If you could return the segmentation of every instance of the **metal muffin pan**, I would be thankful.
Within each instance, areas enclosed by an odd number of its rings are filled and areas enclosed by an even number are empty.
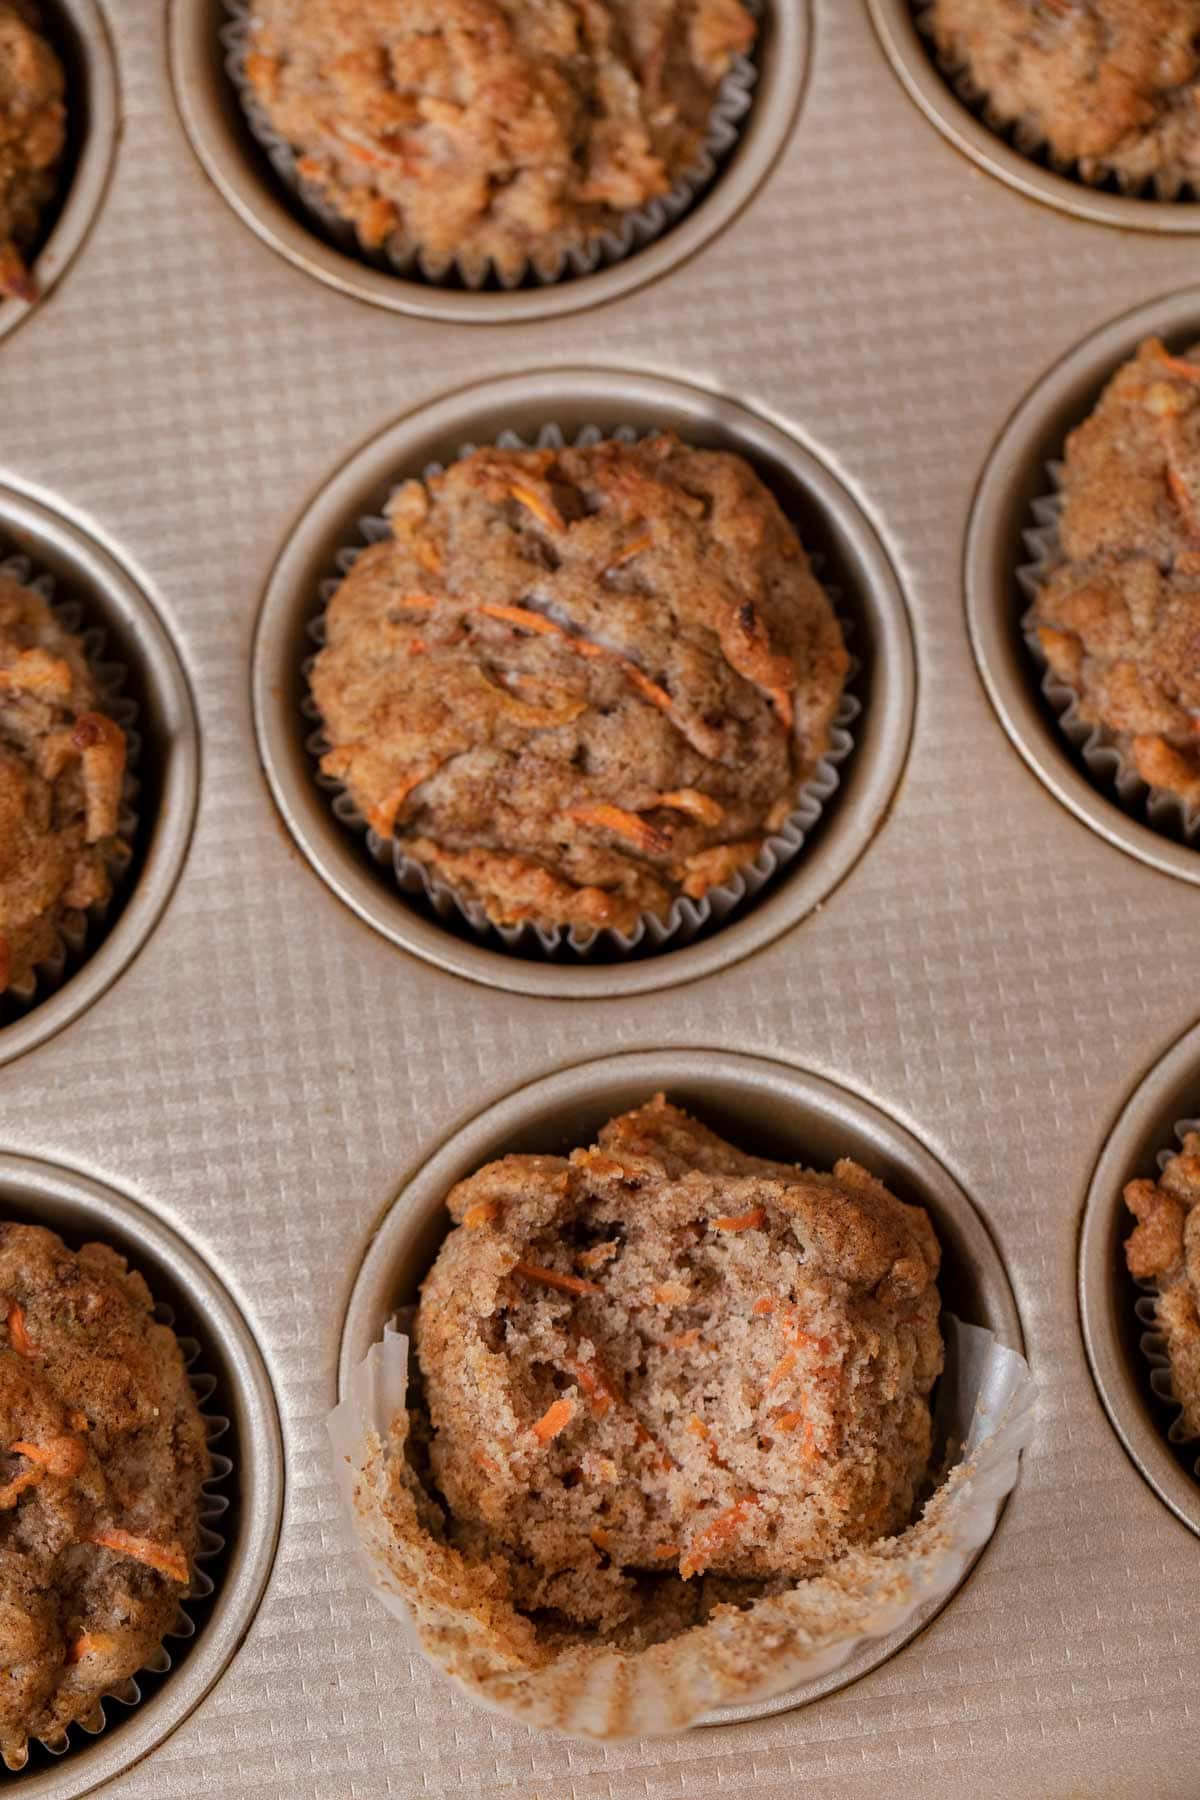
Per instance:
[[[804,35],[803,100],[751,202],[684,262],[584,313],[457,324],[362,303],[275,253],[207,178],[178,116],[169,53],[188,8],[102,0],[122,90],[120,150],[85,253],[0,349],[0,486],[115,564],[151,604],[182,686],[177,744],[193,766],[161,828],[178,836],[149,931],[99,1001],[42,1030],[125,928],[142,886],[82,973],[23,1022],[39,1039],[0,1069],[0,1140],[8,1151],[145,1201],[96,1219],[97,1236],[171,1231],[217,1278],[257,1342],[287,1439],[276,1561],[206,1692],[182,1704],[193,1656],[115,1731],[55,1765],[53,1779],[145,1800],[643,1800],[647,1792],[717,1800],[739,1786],[771,1800],[810,1790],[841,1800],[955,1800],[974,1785],[1021,1800],[1188,1794],[1195,1783],[1196,1537],[1135,1469],[1092,1380],[1077,1301],[1081,1218],[1104,1139],[1136,1083],[1195,1022],[1196,887],[1084,827],[1017,753],[978,678],[964,612],[963,544],[975,491],[1007,420],[1037,379],[1109,321],[1165,295],[1148,327],[1186,334],[1198,316],[1191,240],[1175,231],[1118,232],[990,177],[927,126],[881,48],[866,0],[776,0],[776,16]],[[366,1594],[339,1519],[325,1436],[351,1293],[398,1194],[480,1112],[558,1071],[653,1047],[656,1065],[686,1047],[714,1069],[733,1053],[762,1069],[764,1119],[782,1066],[908,1137],[973,1202],[1006,1272],[1041,1395],[1034,1439],[996,1536],[970,1578],[920,1635],[839,1691],[755,1720],[641,1745],[570,1744],[490,1717],[442,1680]],[[830,519],[861,518],[904,607],[878,658],[881,705],[893,680],[889,643],[917,681],[910,726],[876,767],[883,803],[865,848],[792,927],[745,940],[737,958],[662,986],[679,952],[643,963],[654,988],[548,996],[505,986],[464,978],[371,927],[312,870],[263,776],[256,719],[279,724],[270,780],[303,768],[290,725],[300,584],[277,622],[282,694],[263,684],[268,588],[320,512],[298,570],[307,580],[357,506],[365,463],[329,510],[344,459],[400,431],[419,456],[443,407],[448,441],[480,391],[507,382],[526,420],[582,374],[614,383],[613,419],[639,390],[776,433],[828,482]],[[173,1692],[187,1716],[139,1761],[99,1762]],[[849,784],[775,904],[870,810]],[[42,1176],[20,1210],[55,1222]],[[1044,735],[1040,751],[1064,784],[1070,753]],[[221,72],[208,50],[185,112]],[[381,489],[400,472],[389,454],[362,485]],[[1012,593],[989,604],[1007,644]],[[1083,409],[1107,372],[1101,358],[1077,395]]]
[[[107,1726],[92,1739],[74,1731],[72,1747],[57,1760],[35,1750],[26,1772],[1,1778],[24,1800],[74,1800],[131,1767],[171,1733],[217,1681],[253,1618],[273,1561],[282,1498],[283,1468],[280,1434],[269,1378],[255,1343],[240,1314],[201,1258],[168,1226],[127,1197],[77,1171],[19,1155],[0,1153],[0,1219],[47,1226],[74,1249],[91,1240],[112,1244],[145,1279],[156,1302],[171,1307],[179,1335],[200,1341],[199,1367],[217,1379],[213,1400],[204,1407],[229,1417],[231,1426],[218,1447],[233,1462],[233,1473],[221,1490],[232,1498],[220,1528],[227,1542],[218,1560],[204,1565],[216,1587],[211,1599],[189,1606],[198,1627],[193,1638],[170,1640],[173,1668],[163,1678],[142,1677],[143,1699],[133,1708],[109,1705]]]
[[[628,293],[667,272],[697,252],[747,204],[774,164],[791,130],[803,96],[809,61],[811,31],[808,0],[765,0],[756,59],[760,73],[739,140],[709,188],[675,225],[650,245],[597,272],[510,291],[470,291],[399,276],[344,251],[324,239],[319,225],[282,183],[246,123],[235,88],[225,68],[221,32],[230,20],[222,0],[170,0],[169,39],[172,79],[180,115],[199,161],[235,211],[272,249],[309,274],[344,293],[389,309],[458,323],[519,322],[577,312]]]
[[[985,170],[1032,199],[1088,220],[1125,229],[1176,234],[1200,232],[1200,201],[1167,202],[1123,194],[1087,184],[1014,147],[1001,132],[993,129],[963,100],[938,64],[933,44],[917,24],[918,0],[866,0],[880,41],[905,89],[929,121],[958,149]]]

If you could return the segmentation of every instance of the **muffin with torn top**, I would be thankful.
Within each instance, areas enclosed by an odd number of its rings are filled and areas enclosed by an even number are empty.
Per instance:
[[[1127,1266],[1135,1279],[1155,1284],[1155,1324],[1162,1335],[1170,1370],[1172,1392],[1181,1409],[1183,1430],[1189,1438],[1200,1439],[1200,1131],[1186,1134],[1181,1151],[1168,1162],[1157,1182],[1135,1179],[1124,1190],[1125,1203],[1139,1221],[1125,1246]]]
[[[645,913],[665,920],[681,895],[699,899],[755,862],[767,838],[786,821],[828,747],[849,664],[840,627],[791,524],[753,471],[738,455],[690,448],[666,433],[630,444],[612,439],[582,448],[474,451],[429,480],[406,482],[388,505],[392,536],[362,552],[327,607],[324,646],[309,677],[328,743],[321,768],[344,784],[368,824],[455,892],[480,905],[494,924],[630,932]]]
[[[52,1232],[32,1226],[0,1222],[0,1634],[5,1677],[0,1687],[0,1753],[10,1768],[23,1767],[30,1739],[58,1745],[72,1723],[100,1724],[100,1701],[146,1664],[174,1624],[200,1542],[200,1490],[210,1471],[205,1430],[174,1333],[153,1318],[153,1302],[144,1282],[112,1248],[95,1243],[73,1253]]]
[[[1061,559],[1043,581],[1028,619],[1031,631],[1054,676],[1075,693],[1079,719],[1099,727],[1148,786],[1177,800],[1190,818],[1200,815],[1200,349],[1178,358],[1152,338],[1114,375],[1097,407],[1067,440],[1058,536]]]
[[[535,6],[512,0],[254,0],[242,70],[270,130],[293,149],[300,178],[373,250],[385,248],[400,262],[417,254],[428,273],[492,268],[509,284],[531,264],[551,278],[569,253],[586,249],[696,168],[722,78],[755,38],[754,20],[738,0],[549,0]]]
[[[30,0],[0,0],[0,295],[32,300],[37,290],[27,262],[55,192],[57,167],[65,144],[65,79],[61,63],[40,30],[40,15]]]
[[[32,589],[0,573],[0,992],[29,997],[39,967],[61,952],[63,932],[73,916],[108,900],[112,890],[112,872],[126,856],[118,835],[126,751],[124,732],[105,710],[81,640],[60,625],[45,600]]]

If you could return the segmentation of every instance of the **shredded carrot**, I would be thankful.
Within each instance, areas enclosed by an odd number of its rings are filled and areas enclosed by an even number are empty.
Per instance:
[[[797,1360],[797,1351],[793,1349],[786,1352],[782,1359],[778,1362],[768,1378],[766,1386],[769,1391],[778,1385],[791,1371]]]
[[[1162,344],[1156,341],[1154,345],[1154,351],[1157,359],[1167,370],[1181,378],[1200,383],[1200,366],[1170,355]]]
[[[26,1326],[24,1310],[18,1303],[14,1302],[9,1305],[7,1316],[7,1325],[10,1347],[18,1354],[26,1358],[35,1358],[39,1352],[30,1337]]]
[[[679,1545],[671,1543],[661,1543],[655,1546],[654,1553],[655,1557],[660,1560],[672,1560],[679,1556]]]
[[[566,1365],[588,1397],[593,1412],[599,1417],[604,1416],[619,1397],[606,1370],[596,1361],[590,1364],[580,1361],[573,1361]]]
[[[532,489],[520,483],[509,483],[509,494],[536,517],[541,524],[550,530],[561,532],[566,529],[565,523],[554,504]]]
[[[765,1210],[761,1207],[755,1207],[749,1212],[743,1215],[733,1217],[723,1216],[708,1221],[714,1228],[727,1232],[738,1232],[761,1227],[765,1221]]]
[[[419,656],[427,653],[428,649],[427,643],[419,637],[415,637],[410,640],[407,647],[410,656]]]
[[[401,597],[393,603],[404,610],[421,611],[427,611],[435,609],[438,605],[436,597],[419,592],[414,592]]]
[[[693,1413],[686,1428],[689,1433],[707,1441],[711,1435],[707,1424],[697,1415]]]
[[[368,822],[381,837],[389,836],[393,829],[397,815],[413,792],[433,776],[441,765],[437,763],[423,767],[404,777],[382,802],[367,811]]]
[[[177,1542],[165,1545],[148,1538],[137,1536],[118,1527],[88,1534],[80,1541],[108,1549],[116,1554],[139,1561],[178,1582],[186,1584],[189,1578],[188,1561],[181,1544]]]
[[[685,1580],[703,1571],[722,1548],[744,1525],[749,1514],[758,1503],[757,1495],[748,1495],[740,1499],[719,1515],[693,1539],[687,1553],[680,1562],[680,1574]]]
[[[608,566],[609,570],[621,567],[646,551],[653,547],[653,536],[646,534],[630,541],[612,560]]]
[[[774,1422],[777,1430],[783,1433],[790,1433],[800,1424],[804,1421],[805,1417],[803,1410],[792,1410],[780,1414]]]
[[[594,1282],[523,1261],[519,1261],[513,1265],[512,1272],[534,1281],[572,1293],[582,1295],[600,1295],[604,1290]]]
[[[495,1220],[499,1215],[501,1210],[498,1202],[493,1199],[478,1202],[469,1207],[463,1215],[462,1224],[468,1230],[480,1229]]]
[[[488,1473],[495,1474],[500,1473],[500,1465],[486,1452],[478,1448],[473,1454],[476,1464]]]
[[[671,712],[673,704],[670,694],[663,688],[655,683],[633,664],[622,658],[623,671],[630,682],[642,695],[663,711]]]
[[[649,1445],[656,1451],[660,1468],[665,1472],[672,1470],[678,1466],[668,1452],[662,1448],[640,1420],[635,1420],[635,1442],[640,1446]]]
[[[617,1240],[610,1240],[594,1246],[578,1254],[577,1261],[586,1268],[599,1267],[611,1260],[619,1253],[620,1245]]]
[[[1173,500],[1181,513],[1188,531],[1195,536],[1200,534],[1200,523],[1197,519],[1190,491],[1179,469],[1172,463],[1168,461],[1166,472],[1167,484]]]
[[[602,1180],[613,1179],[623,1179],[627,1172],[623,1164],[595,1149],[581,1149],[572,1153],[571,1161]]]
[[[593,805],[579,805],[567,809],[566,816],[576,822],[608,831],[627,838],[640,850],[647,854],[663,854],[671,847],[666,836],[637,815],[609,803],[598,803]]]
[[[442,558],[435,545],[429,539],[418,539],[414,546],[414,551],[416,559],[427,572],[433,574],[439,574],[442,569]]]
[[[685,1284],[674,1280],[657,1286],[652,1291],[652,1298],[655,1304],[671,1308],[686,1305],[692,1298],[692,1290]]]
[[[765,688],[765,690],[770,702],[786,732],[790,734],[794,727],[795,715],[791,693],[786,688]]]
[[[484,615],[541,635],[567,636],[557,624],[526,608],[495,603],[483,603],[476,609]]]
[[[776,1302],[772,1296],[761,1296],[753,1305],[751,1310],[754,1315],[763,1316],[773,1313]]]
[[[34,1466],[16,1477],[4,1487],[0,1489],[0,1510],[6,1510],[15,1504],[22,1493],[38,1485],[44,1478],[46,1471],[42,1466]]]
[[[718,802],[698,790],[687,788],[664,793],[658,796],[655,805],[682,812],[708,825],[718,825],[724,817],[724,810]]]
[[[692,1347],[700,1341],[700,1334],[698,1329],[694,1328],[672,1337],[668,1340],[672,1347],[681,1349]]]
[[[118,1641],[114,1634],[103,1632],[92,1633],[84,1631],[72,1641],[68,1648],[66,1660],[68,1666],[77,1664],[86,1656],[93,1654],[105,1654],[114,1647]]]
[[[19,1440],[9,1446],[11,1453],[23,1455],[31,1462],[45,1469],[48,1474],[70,1479],[78,1474],[87,1461],[87,1449],[77,1437],[59,1436],[50,1439],[45,1445]]]
[[[597,1549],[603,1553],[607,1554],[611,1547],[612,1539],[609,1531],[601,1527],[593,1527],[590,1533],[591,1540]]]
[[[532,1428],[533,1436],[542,1444],[548,1443],[560,1434],[573,1419],[576,1409],[576,1402],[567,1396],[554,1401]]]

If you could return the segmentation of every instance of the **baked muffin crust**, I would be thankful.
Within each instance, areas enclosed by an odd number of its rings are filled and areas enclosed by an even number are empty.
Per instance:
[[[39,15],[31,0],[0,0],[0,293],[31,300],[36,291],[24,258],[35,241],[44,210],[54,194],[56,166],[65,142],[65,79],[60,62],[39,30]]]
[[[1181,1405],[1187,1433],[1200,1438],[1200,1132],[1185,1135],[1182,1151],[1169,1162],[1157,1182],[1139,1180],[1129,1183],[1124,1190],[1125,1203],[1139,1222],[1126,1243],[1127,1266],[1135,1278],[1156,1284],[1156,1319],[1165,1339],[1174,1393]]]
[[[0,1755],[19,1767],[29,1738],[55,1743],[72,1722],[91,1719],[102,1696],[142,1667],[173,1624],[199,1542],[199,1491],[210,1470],[205,1431],[174,1335],[152,1319],[153,1302],[143,1280],[110,1247],[90,1243],[74,1254],[51,1231],[0,1222],[0,1642],[5,1671],[0,1690]]]
[[[422,253],[432,272],[459,262],[516,279],[533,257],[541,268],[619,222],[620,215],[666,193],[696,159],[720,80],[754,38],[754,22],[738,0],[440,0],[256,0],[245,74],[274,129],[300,153],[299,172],[355,228],[364,248]]]
[[[407,482],[388,507],[394,536],[362,552],[330,603],[311,683],[330,745],[321,767],[344,782],[371,826],[460,891],[482,902],[493,922],[631,930],[643,910],[665,916],[678,895],[700,896],[758,856],[765,836],[783,822],[826,747],[849,664],[837,622],[790,524],[751,469],[736,455],[689,449],[667,433],[631,446],[613,440],[577,450],[478,450],[428,482]]]
[[[109,898],[125,762],[125,739],[120,727],[102,710],[95,682],[79,639],[61,628],[46,602],[36,592],[0,575],[0,992],[27,982],[37,965],[55,953],[64,917]]]
[[[1031,616],[1037,638],[1054,674],[1078,693],[1080,717],[1109,730],[1147,783],[1179,797],[1191,810],[1200,807],[1200,349],[1178,359],[1152,338],[1113,377],[1096,409],[1068,438],[1059,539],[1064,559],[1038,594]]]

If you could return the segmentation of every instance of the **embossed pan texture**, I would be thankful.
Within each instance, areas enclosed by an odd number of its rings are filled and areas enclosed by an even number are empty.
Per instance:
[[[179,655],[198,715],[200,795],[179,880],[137,955],[69,1023],[0,1068],[0,1149],[84,1172],[173,1227],[231,1295],[263,1354],[283,1430],[286,1478],[278,1549],[261,1603],[215,1685],[146,1757],[106,1777],[121,1800],[478,1800],[713,1800],[734,1790],[774,1796],[1160,1796],[1195,1791],[1198,1541],[1143,1478],[1107,1418],[1085,1356],[1075,1282],[1085,1197],[1111,1128],[1146,1076],[1196,1022],[1197,888],[1121,851],[1071,814],[1030,771],[996,719],[970,652],[961,572],[970,500],[1006,420],[1043,374],[1111,319],[1196,280],[1187,237],[1123,231],[1040,204],[976,165],[929,123],[890,67],[861,0],[813,0],[807,85],[780,159],[722,232],[656,281],[568,318],[458,326],[360,303],[273,254],[203,173],[175,110],[161,0],[102,0],[119,76],[121,135],[108,191],[70,268],[0,347],[0,485],[50,508],[114,558],[151,605]],[[408,1178],[470,1117],[536,1078],[592,1057],[673,1048],[738,1051],[820,1074],[904,1126],[972,1199],[1004,1262],[1042,1395],[1037,1431],[999,1530],[968,1581],[923,1633],[857,1681],[800,1709],[654,1744],[582,1745],[534,1735],[482,1713],[424,1664],[362,1590],[338,1520],[323,1431],[350,1292],[377,1227]],[[490,989],[414,957],[363,922],[314,872],[283,824],[257,760],[249,678],[253,632],[270,572],[296,518],[355,450],[443,394],[522,371],[600,365],[731,397],[809,447],[872,521],[905,594],[916,649],[916,711],[910,751],[888,814],[817,910],[733,965],[648,994],[564,999]]]

